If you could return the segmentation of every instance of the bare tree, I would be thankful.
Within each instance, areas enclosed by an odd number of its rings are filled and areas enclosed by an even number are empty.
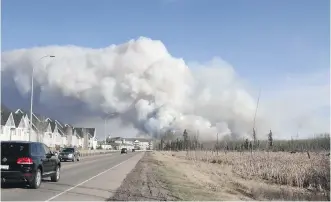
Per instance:
[[[188,142],[188,134],[186,128],[183,133],[184,145],[184,149],[187,150],[188,150],[188,145],[189,147]]]
[[[273,145],[273,141],[272,132],[271,129],[268,135],[268,147],[270,147],[270,149]]]

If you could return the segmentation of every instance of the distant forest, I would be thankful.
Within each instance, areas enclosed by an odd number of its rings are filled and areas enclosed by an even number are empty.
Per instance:
[[[271,151],[275,152],[280,151],[292,152],[317,151],[321,151],[330,152],[330,134],[328,133],[318,135],[314,138],[306,139],[302,139],[280,140],[273,139],[271,130],[268,136],[268,140],[259,140],[255,139],[251,140],[246,139],[242,140],[238,140],[222,139],[218,141],[211,141],[205,142],[199,141],[198,135],[188,135],[185,129],[181,137],[175,136],[171,133],[167,133],[162,136],[161,140],[159,140],[154,144],[157,150],[176,150],[180,151],[187,150],[217,150],[240,151],[251,151],[255,150],[266,151]]]

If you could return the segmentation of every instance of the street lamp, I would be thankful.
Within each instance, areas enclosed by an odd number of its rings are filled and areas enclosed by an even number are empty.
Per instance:
[[[32,129],[33,121],[32,123],[33,118],[32,120],[33,112],[33,92],[34,86],[33,88],[34,82],[34,77],[33,79],[34,73],[34,66],[32,67],[31,82],[31,89],[30,106],[30,126],[29,137],[29,141],[31,141]],[[52,55],[46,55],[42,57],[37,61],[39,62],[43,59],[48,57],[49,58],[53,58],[56,56]]]
[[[105,116],[104,121],[104,127],[105,139],[105,143],[106,145],[107,133],[106,129],[107,119],[108,119],[118,114],[117,112],[112,112],[114,113],[110,113]]]

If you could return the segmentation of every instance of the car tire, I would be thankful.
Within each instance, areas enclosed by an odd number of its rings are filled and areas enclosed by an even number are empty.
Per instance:
[[[34,177],[33,180],[30,181],[29,184],[32,189],[38,189],[40,187],[42,179],[42,174],[40,169],[38,168]]]
[[[55,174],[51,176],[51,181],[54,182],[58,182],[60,178],[60,168],[61,167],[57,166],[55,172]]]

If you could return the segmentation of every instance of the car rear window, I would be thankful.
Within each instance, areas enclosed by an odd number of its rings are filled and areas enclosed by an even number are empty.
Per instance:
[[[72,148],[65,148],[61,151],[64,152],[74,152],[74,149]]]
[[[29,154],[29,144],[25,143],[7,143],[1,142],[1,155],[4,156],[12,156],[16,157],[25,156]]]

